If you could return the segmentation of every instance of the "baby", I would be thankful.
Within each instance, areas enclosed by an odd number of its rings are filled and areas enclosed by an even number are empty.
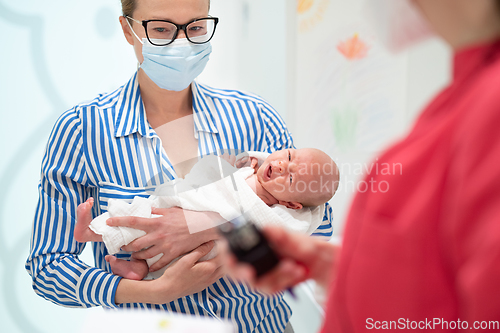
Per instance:
[[[250,154],[236,160],[235,156],[221,156],[232,165],[238,168],[251,167],[254,171],[245,181],[255,193],[267,206],[281,205],[294,210],[322,205],[331,199],[337,190],[339,182],[339,171],[334,161],[326,154],[320,150],[311,148],[303,149],[286,149],[274,152],[268,156],[262,161]],[[147,263],[143,260],[133,260],[129,261],[121,260],[109,255],[105,259],[109,262],[113,273],[126,278],[140,280],[146,276],[149,270]],[[89,228],[92,218],[90,211],[94,200],[91,198],[78,207],[78,217],[74,232],[75,239],[80,242],[95,241],[102,241],[101,236],[97,235]]]
[[[327,202],[332,198],[339,185],[339,171],[334,161],[325,153],[318,149],[307,148],[303,149],[288,149],[277,151],[268,156],[260,166],[258,163],[258,159],[254,157],[247,157],[245,166],[249,164],[255,170],[253,175],[245,180],[252,187],[259,198],[269,205],[279,204],[294,209],[300,209],[304,207],[317,206]],[[236,167],[241,167],[246,158],[236,163]]]

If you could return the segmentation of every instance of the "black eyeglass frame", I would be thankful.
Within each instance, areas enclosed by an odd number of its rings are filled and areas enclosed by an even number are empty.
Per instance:
[[[173,43],[176,39],[180,30],[184,31],[185,35],[189,42],[196,44],[204,44],[210,41],[213,37],[215,33],[217,25],[220,19],[216,17],[207,17],[195,19],[185,24],[181,25],[175,23],[167,20],[145,20],[141,21],[134,19],[130,16],[126,16],[127,19],[130,19],[138,23],[141,23],[144,28],[148,40],[152,45],[159,46],[165,46]],[[150,22],[164,22],[169,23],[175,26],[176,30],[173,37],[171,41],[165,44],[157,44],[152,42],[148,35],[147,24]],[[187,26],[191,24],[202,20],[212,20],[214,23],[214,28],[212,34],[208,40],[203,42],[195,42],[191,40],[188,36],[187,29],[186,31]]]

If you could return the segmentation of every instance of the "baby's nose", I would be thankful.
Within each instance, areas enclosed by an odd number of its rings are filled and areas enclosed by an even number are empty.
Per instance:
[[[280,173],[280,174],[284,172],[286,167],[284,162],[282,161],[278,161],[280,162],[275,163],[274,167],[275,167],[276,172]]]

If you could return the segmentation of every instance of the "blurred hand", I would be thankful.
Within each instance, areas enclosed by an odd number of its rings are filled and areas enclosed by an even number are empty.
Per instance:
[[[322,288],[327,288],[330,282],[334,277],[340,249],[338,246],[313,237],[295,233],[291,233],[280,227],[274,226],[263,227],[263,232],[275,252],[281,257],[281,261],[275,269],[257,279],[254,268],[247,264],[238,262],[235,257],[229,254],[227,250],[223,251],[226,255],[225,261],[228,262],[229,272],[234,278],[246,281],[262,291],[269,293],[275,293],[279,291],[284,290],[308,279],[314,279]],[[227,249],[227,242],[224,247]]]
[[[200,212],[184,211],[183,209],[175,207],[165,209],[153,208],[151,213],[163,216],[155,218],[125,217],[115,217],[108,219],[107,224],[110,226],[116,226],[129,227],[145,231],[146,235],[138,238],[122,248],[124,251],[136,252],[131,256],[135,259],[149,259],[163,252],[163,256],[154,264],[150,268],[151,273],[163,267],[175,258],[192,251],[207,242],[219,238],[218,234],[214,228],[209,229],[191,234],[188,227],[186,220],[185,212],[189,212],[189,220],[210,220],[214,213],[208,212]],[[217,213],[215,216],[220,217]]]

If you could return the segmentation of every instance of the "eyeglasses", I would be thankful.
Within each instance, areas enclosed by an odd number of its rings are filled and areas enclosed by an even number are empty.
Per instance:
[[[212,38],[215,32],[216,26],[218,23],[219,19],[215,17],[209,17],[197,19],[185,24],[181,25],[165,20],[146,20],[140,21],[128,16],[125,17],[140,24],[144,27],[148,41],[153,45],[158,46],[165,46],[170,44],[177,38],[179,30],[184,31],[186,37],[191,43],[198,44],[203,44],[209,42]]]

